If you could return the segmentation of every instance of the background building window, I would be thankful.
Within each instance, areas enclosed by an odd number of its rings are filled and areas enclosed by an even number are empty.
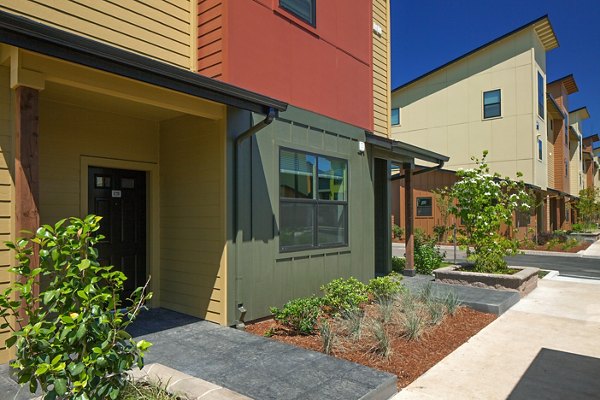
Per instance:
[[[568,163],[565,159],[565,176],[568,176]]]
[[[540,118],[544,119],[544,111],[545,113],[544,104],[545,98],[544,94],[545,90],[544,79],[540,72],[538,72],[538,114]]]
[[[432,197],[417,197],[417,216],[425,217],[426,216],[432,216]]]
[[[292,251],[316,248],[344,246],[348,244],[348,164],[346,160],[298,151],[282,149],[280,155],[280,251]]]
[[[311,25],[314,26],[316,25],[316,0],[280,0],[279,3],[280,7],[291,13],[302,20]]]
[[[391,111],[391,125],[393,126],[400,125],[400,109],[398,108],[392,108]]]
[[[500,89],[496,90],[490,91],[483,93],[484,115],[484,119],[497,117],[501,116],[501,93]]]
[[[543,160],[543,142],[541,138],[539,138],[537,139],[538,149],[538,158],[540,161]]]

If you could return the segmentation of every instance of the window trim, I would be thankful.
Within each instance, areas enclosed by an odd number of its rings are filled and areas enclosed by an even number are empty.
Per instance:
[[[416,204],[415,211],[415,217],[418,218],[433,218],[434,211],[433,196],[417,196],[415,199],[415,206]],[[429,199],[431,202],[431,206],[430,204],[431,211],[430,215],[419,215],[419,207],[421,207],[417,204],[419,203],[419,199]]]
[[[537,73],[538,105],[538,117],[542,119],[543,120],[545,120],[545,104],[544,106],[545,98],[545,79],[544,77],[538,69]],[[540,83],[540,79],[541,81],[541,86]],[[540,91],[541,88],[541,93]]]
[[[312,9],[313,11],[311,16],[311,20],[307,20],[292,9],[284,4],[284,0],[277,0],[277,4],[279,8],[300,21],[305,24],[314,28],[316,28],[317,20],[316,4],[316,0],[310,0],[312,4]],[[294,0],[287,0],[292,1]]]
[[[278,177],[279,209],[279,224],[278,241],[279,253],[288,253],[305,251],[341,248],[349,247],[349,214],[350,173],[349,160],[339,157],[316,153],[309,151],[282,146],[279,146],[278,159],[278,168],[277,173]],[[315,199],[291,198],[281,197],[280,191],[281,183],[280,177],[281,171],[281,155],[282,151],[286,151],[314,156],[316,161],[314,181],[315,188]],[[314,205],[313,227],[314,231],[312,246],[282,246],[281,241],[281,206],[286,203],[289,204],[299,203],[310,204]],[[346,200],[323,200],[319,199],[318,186],[318,172],[319,156],[346,162]],[[344,234],[344,243],[340,243],[324,245],[319,245],[318,234],[318,218],[319,204],[332,205],[340,205],[344,206],[344,217],[345,221]]]
[[[391,109],[390,122],[391,126],[399,126],[401,125],[400,114],[400,107],[392,107]],[[394,110],[397,110],[398,112],[398,121],[395,125],[393,122],[393,114]]]
[[[500,88],[497,88],[493,89],[482,91],[481,100],[482,98],[482,120],[491,120],[501,118],[503,117],[502,110],[503,112],[503,103],[502,105],[503,100],[502,89]],[[485,115],[485,97],[486,93],[496,92],[497,90],[500,94],[500,101],[497,103],[491,103],[494,104],[498,104],[500,108],[499,113],[499,115],[487,117]]]

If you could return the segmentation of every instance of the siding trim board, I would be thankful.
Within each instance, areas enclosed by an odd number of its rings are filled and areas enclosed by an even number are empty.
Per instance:
[[[286,103],[240,88],[143,56],[33,21],[27,18],[0,11],[0,41],[4,43],[52,57],[72,62],[154,85],[258,113],[267,114],[270,107],[282,111],[288,107]]]

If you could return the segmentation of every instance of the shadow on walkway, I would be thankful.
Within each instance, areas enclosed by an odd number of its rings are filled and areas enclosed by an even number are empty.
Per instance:
[[[550,400],[555,399],[586,399],[597,398],[600,392],[600,359],[566,352],[542,348],[511,393],[509,399],[515,400],[541,398]]]

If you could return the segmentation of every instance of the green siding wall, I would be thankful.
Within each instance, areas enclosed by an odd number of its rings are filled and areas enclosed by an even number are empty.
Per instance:
[[[280,306],[292,298],[317,294],[321,285],[335,278],[353,276],[365,282],[374,275],[374,202],[370,155],[368,151],[362,155],[358,151],[358,141],[365,138],[365,131],[313,113],[291,107],[286,113],[281,113],[278,119],[251,138],[241,143],[238,150],[238,198],[236,211],[234,195],[236,180],[234,176],[234,138],[254,124],[265,118],[261,115],[254,115],[234,109],[228,110],[228,158],[230,162],[228,182],[228,202],[229,228],[228,235],[229,307],[228,318],[231,325],[238,317],[237,305],[242,303],[247,310],[246,321],[269,315],[269,306]],[[348,160],[349,177],[348,212],[349,246],[340,248],[280,253],[278,233],[279,225],[279,151],[281,147],[289,148],[342,158]],[[239,223],[235,223],[236,212]]]

